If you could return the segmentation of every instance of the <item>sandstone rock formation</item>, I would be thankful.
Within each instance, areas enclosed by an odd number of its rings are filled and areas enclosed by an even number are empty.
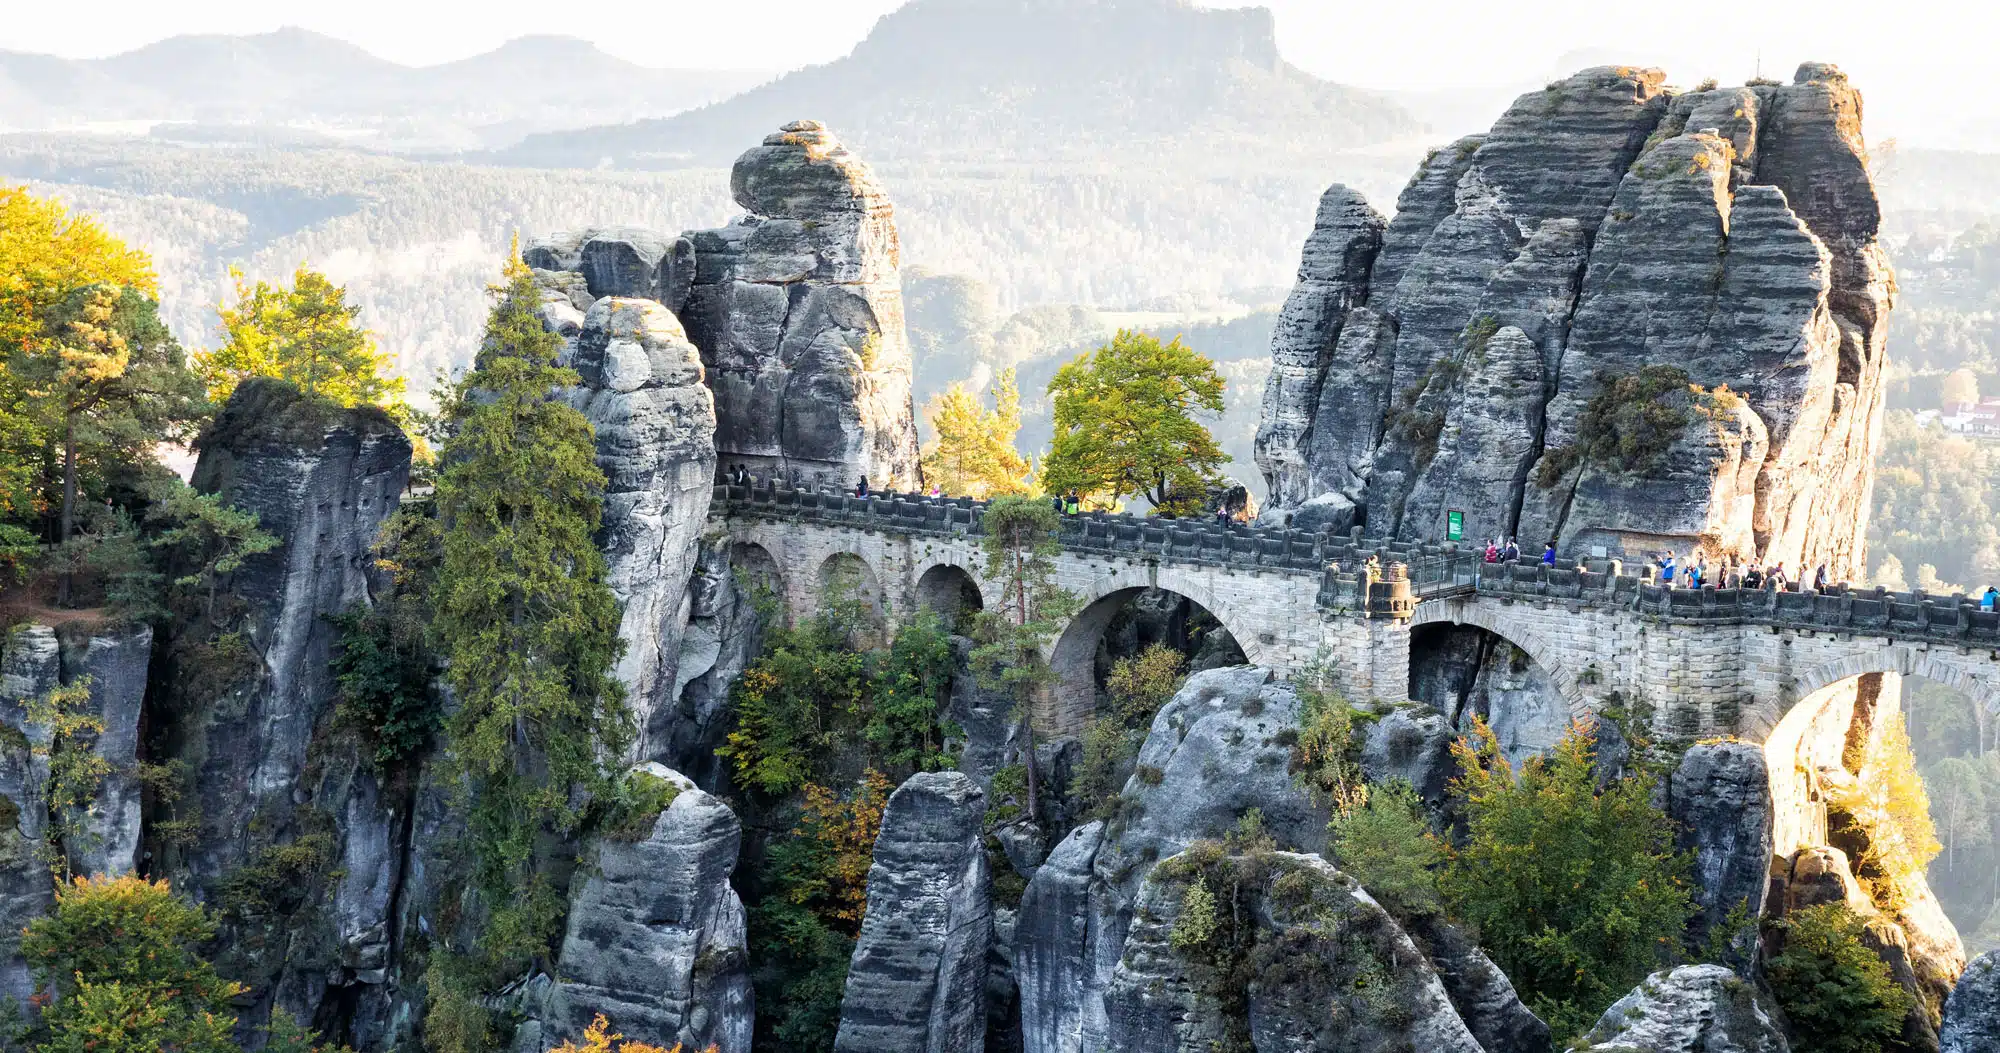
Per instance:
[[[1945,1005],[1941,1033],[1941,1053],[2000,1053],[2000,952],[1987,952],[1968,966]]]
[[[993,926],[986,853],[981,835],[986,797],[975,781],[960,772],[915,774],[891,795],[884,812],[868,879],[868,906],[849,967],[835,1050],[845,1053],[979,1053],[987,1030],[987,954]]]
[[[168,698],[161,699],[155,757],[183,761],[190,776],[174,815],[199,817],[193,836],[157,846],[153,872],[230,908],[221,942],[225,973],[250,984],[256,1001],[242,1016],[257,1024],[273,1002],[308,1020],[332,999],[349,999],[354,1017],[380,1016],[390,947],[391,911],[405,849],[399,808],[363,750],[326,746],[335,692],[329,665],[337,630],[328,617],[368,603],[379,585],[372,552],[381,524],[397,506],[409,473],[411,446],[399,427],[377,408],[342,410],[308,399],[283,381],[245,380],[199,443],[193,485],[255,515],[280,546],[249,560],[227,585],[243,649],[219,654],[209,637],[219,626],[203,617],[173,625],[164,656]],[[317,862],[299,873],[283,870],[281,861],[306,855]]]
[[[1278,852],[1228,858],[1217,847],[1178,854],[1154,869],[1142,888],[1124,949],[1105,995],[1109,1049],[1195,1053],[1220,1048],[1378,1052],[1411,1049],[1451,1053],[1486,1053],[1455,1009],[1421,950],[1388,913],[1351,880],[1317,856]],[[1191,891],[1198,888],[1209,904],[1204,918],[1190,919]]]
[[[747,970],[746,913],[730,882],[741,842],[742,826],[726,803],[700,790],[682,774],[649,762],[634,771],[674,786],[672,801],[647,823],[644,816],[597,840],[586,877],[572,893],[567,930],[556,965],[560,982],[540,982],[532,999],[534,1022],[520,1029],[514,1048],[521,1053],[539,1053],[581,1033],[597,1014],[605,1014],[630,1041],[700,1050],[715,1044],[722,1053],[748,1053],[751,1042],[754,1003]]]
[[[1860,96],[1835,67],[1807,63],[1790,84],[1674,92],[1658,70],[1596,67],[1519,98],[1491,131],[1432,154],[1406,188],[1388,225],[1345,187],[1329,189],[1276,333],[1257,456],[1272,490],[1267,517],[1412,539],[1442,537],[1445,510],[1463,510],[1468,538],[1517,535],[1531,546],[1552,537],[1567,554],[1600,546],[1641,556],[1665,547],[1807,568],[1825,561],[1836,578],[1858,573],[1879,426],[1885,322],[1894,294],[1860,130]],[[1640,397],[1660,407],[1657,435],[1619,450],[1619,406]]]
[[[1178,854],[1199,839],[1224,837],[1252,807],[1261,811],[1265,829],[1280,847],[1318,849],[1324,842],[1325,814],[1308,800],[1288,775],[1290,752],[1280,733],[1297,725],[1300,702],[1292,688],[1258,666],[1194,673],[1156,716],[1120,801],[1120,817],[1112,823],[1088,823],[1071,832],[1038,868],[1023,897],[1016,932],[1016,969],[1021,991],[1024,1048],[1030,1053],[1072,1053],[1104,1047],[1109,1040],[1104,996],[1121,955],[1145,877],[1159,860]]]
[[[1762,749],[1745,742],[1701,744],[1688,750],[1669,780],[1668,813],[1678,824],[1678,847],[1692,856],[1694,868],[1691,884],[1702,912],[1691,927],[1691,938],[1698,942],[1737,909],[1747,921],[1762,917],[1772,854],[1772,793]],[[1741,963],[1747,965],[1751,948],[1745,947]]]
[[[711,371],[721,426],[716,440],[725,460],[799,479],[848,486],[865,474],[876,487],[914,490],[917,469],[909,352],[898,271],[900,247],[888,198],[870,170],[815,121],[790,123],[738,159],[732,172],[731,192],[748,214],[718,230],[692,232],[696,265],[683,316]]]
[[[141,806],[137,750],[153,630],[145,625],[93,627],[88,621],[55,626],[31,623],[12,627],[0,642],[0,954],[0,996],[27,1000],[34,992],[34,983],[17,952],[22,928],[54,903],[51,863],[59,852],[76,874],[125,874],[137,867],[141,829]],[[52,828],[47,789],[48,759],[33,752],[49,743],[50,728],[28,719],[27,703],[58,687],[83,683],[89,683],[88,713],[105,723],[90,748],[109,765],[89,806],[82,814],[67,815]]]
[[[1857,792],[1870,754],[1879,750],[1890,716],[1900,710],[1900,679],[1894,674],[1867,674],[1820,690],[1799,701],[1771,732],[1763,747],[1771,777],[1773,866],[1764,914],[1771,919],[1819,903],[1841,901],[1869,920],[1868,942],[1918,1003],[1906,1023],[1905,1039],[1926,1049],[1937,1040],[1934,1007],[1944,1001],[1965,965],[1966,950],[1922,873],[1874,876],[1871,895],[1857,881],[1851,864],[1866,855],[1873,833],[1840,809],[1842,796]]]
[[[582,380],[569,398],[594,427],[598,463],[608,477],[599,540],[608,562],[608,583],[621,604],[620,638],[627,645],[616,670],[642,730],[637,755],[650,759],[666,757],[678,711],[678,672],[683,628],[689,623],[688,590],[696,569],[699,538],[705,532],[716,464],[714,407],[698,353],[671,312],[654,300],[608,295],[591,305],[577,334],[568,343],[568,362]]]
[[[1752,984],[1721,965],[1696,965],[1656,973],[1607,1010],[1575,1053],[1675,1053],[1698,1050],[1708,1053],[1791,1053],[1783,1031],[1761,1002]]]
[[[716,407],[715,447],[723,464],[801,482],[850,487],[864,475],[876,489],[914,490],[917,483],[917,452],[909,350],[899,273],[900,246],[889,199],[873,172],[816,121],[789,123],[737,159],[730,188],[745,214],[725,227],[672,237],[634,228],[607,228],[555,234],[532,241],[522,256],[544,283],[546,324],[567,336],[581,331],[591,303],[608,296],[652,299],[677,315],[700,352]]]

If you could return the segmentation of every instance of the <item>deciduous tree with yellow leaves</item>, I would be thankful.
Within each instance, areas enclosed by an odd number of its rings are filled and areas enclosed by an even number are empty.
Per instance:
[[[61,545],[77,532],[81,508],[104,503],[114,489],[133,490],[138,474],[154,466],[152,451],[157,444],[188,439],[208,409],[178,346],[157,316],[154,276],[148,258],[109,235],[87,217],[70,214],[59,202],[38,198],[17,187],[0,189],[0,378],[0,522]],[[70,574],[61,578],[58,603],[68,603]]]

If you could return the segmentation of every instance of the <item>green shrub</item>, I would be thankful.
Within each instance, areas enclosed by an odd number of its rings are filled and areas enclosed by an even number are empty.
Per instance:
[[[654,775],[644,770],[634,770],[620,780],[604,826],[605,834],[615,839],[630,842],[642,841],[650,836],[660,815],[678,798],[681,788],[678,783]]]
[[[1572,468],[1584,463],[1612,472],[1641,475],[1657,470],[1674,443],[1693,420],[1693,393],[1686,371],[1666,365],[1648,365],[1632,375],[1598,374],[1597,388],[1578,418],[1575,443],[1549,451],[1540,468],[1536,483],[1545,489],[1555,486]]]
[[[1677,954],[1694,906],[1687,887],[1688,859],[1674,851],[1671,821],[1651,803],[1654,778],[1644,772],[1598,790],[1591,754],[1593,738],[1587,725],[1575,723],[1549,756],[1530,759],[1516,778],[1490,729],[1476,721],[1473,737],[1452,747],[1462,774],[1452,785],[1468,819],[1465,843],[1449,851],[1439,888],[1452,915],[1476,928],[1481,944],[1556,1035],[1582,1034],[1613,1001]]]
[[[387,612],[358,606],[331,618],[339,633],[330,667],[337,687],[336,717],[370,744],[373,762],[386,769],[394,768],[423,750],[441,725],[443,708],[432,686],[435,666],[420,634],[401,632]]]
[[[1445,859],[1445,846],[1430,830],[1422,802],[1408,782],[1398,781],[1369,788],[1366,804],[1334,819],[1330,829],[1335,864],[1364,886],[1384,907],[1400,917],[1432,913],[1441,908],[1436,871]]]
[[[1862,942],[1866,922],[1843,903],[1831,903],[1800,910],[1775,924],[1783,934],[1784,950],[1766,963],[1765,975],[1794,1032],[1794,1047],[1822,1053],[1878,1053],[1894,1044],[1915,1002],[1891,976],[1886,963]]]
[[[1358,758],[1360,744],[1353,732],[1354,712],[1343,694],[1336,688],[1332,660],[1321,654],[1292,677],[1293,686],[1300,699],[1299,725],[1291,739],[1290,770],[1295,781],[1320,805],[1342,815],[1360,805],[1367,796]]]
[[[1184,893],[1180,910],[1170,934],[1170,942],[1177,948],[1185,950],[1203,945],[1214,939],[1217,932],[1216,901],[1204,878],[1197,877]]]

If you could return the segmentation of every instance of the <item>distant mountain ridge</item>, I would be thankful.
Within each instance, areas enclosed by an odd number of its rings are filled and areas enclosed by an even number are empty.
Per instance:
[[[885,16],[846,58],[800,70],[726,100],[668,118],[533,136],[495,156],[506,163],[545,166],[594,165],[653,168],[726,163],[761,131],[801,117],[821,120],[870,161],[1105,160],[1108,150],[1159,149],[1179,154],[1237,148],[1317,152],[1355,147],[1412,135],[1423,129],[1402,107],[1380,94],[1323,81],[1286,63],[1278,53],[1272,14],[1264,8],[1208,10],[1177,0],[917,0]]]
[[[75,60],[40,54],[0,51],[0,122],[13,129],[41,129],[81,122],[137,121],[287,123],[309,120],[431,133],[433,147],[452,145],[444,129],[500,126],[516,136],[537,130],[669,114],[727,97],[770,76],[756,71],[647,68],[615,58],[582,39],[548,36],[518,37],[487,53],[433,66],[408,67],[377,57],[348,42],[289,26],[263,35],[182,35],[103,59]]]

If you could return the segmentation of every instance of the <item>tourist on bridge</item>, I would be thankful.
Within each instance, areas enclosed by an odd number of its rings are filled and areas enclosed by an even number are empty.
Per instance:
[[[1489,541],[1484,553],[1484,562],[1488,564],[1495,564],[1499,562],[1501,549],[1501,539],[1496,538]]]
[[[1515,539],[1509,538],[1501,554],[1501,561],[1505,563],[1517,562],[1520,557],[1520,550]]]
[[[1659,574],[1659,582],[1671,588],[1675,581],[1675,555],[1668,551],[1663,557]]]
[[[1059,515],[1065,514],[1066,506],[1064,497],[1060,494],[1056,494],[1051,497],[1052,509]]]
[[[1828,583],[1827,566],[1823,561],[1814,571],[1812,590],[1817,593],[1823,593],[1826,589]]]
[[[1764,584],[1764,575],[1762,570],[1753,564],[1747,570],[1743,578],[1743,587],[1752,590],[1760,590]]]
[[[1996,610],[1996,604],[2000,604],[2000,589],[1990,585],[1981,598],[1979,608],[1982,611],[1990,612]]]
[[[858,481],[855,491],[855,496],[864,498],[869,495],[869,485],[867,477],[864,474]]]
[[[1768,581],[1779,591],[1790,591],[1790,580],[1785,569],[1784,563],[1780,561],[1768,574]]]
[[[1081,510],[1080,498],[1076,491],[1070,490],[1066,496],[1062,510],[1064,514],[1073,516],[1080,514]]]
[[[1557,562],[1556,546],[1554,540],[1545,544],[1545,548],[1541,558],[1541,565],[1546,568],[1554,568]]]

